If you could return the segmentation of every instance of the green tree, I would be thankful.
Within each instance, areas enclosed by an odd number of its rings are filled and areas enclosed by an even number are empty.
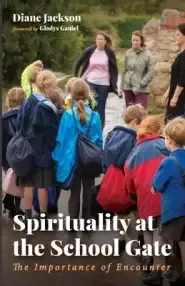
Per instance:
[[[50,1],[44,0],[40,1],[33,0],[28,3],[28,1],[7,1],[4,2],[3,13],[4,30],[3,37],[3,78],[5,85],[19,84],[21,74],[25,67],[25,66],[38,59],[42,60],[45,67],[59,72],[68,73],[73,73],[73,66],[76,59],[79,55],[82,49],[83,43],[83,37],[81,33],[63,32],[46,32],[42,31],[34,32],[13,32],[13,27],[24,27],[37,26],[34,24],[26,23],[22,24],[20,23],[12,24],[12,13],[23,13],[27,15],[38,15],[46,13],[53,15],[65,10],[64,15],[72,15],[76,14],[69,11],[65,6],[66,1],[62,0],[58,1],[59,0]],[[60,27],[60,23],[53,24]]]

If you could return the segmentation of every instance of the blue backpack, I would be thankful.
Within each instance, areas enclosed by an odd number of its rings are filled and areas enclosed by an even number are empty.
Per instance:
[[[105,143],[103,155],[103,168],[105,172],[112,164],[116,167],[120,168],[124,168],[123,167],[128,157],[132,150],[135,146],[136,142],[136,132],[133,130],[129,128],[118,126],[117,126],[110,132],[109,132]]]

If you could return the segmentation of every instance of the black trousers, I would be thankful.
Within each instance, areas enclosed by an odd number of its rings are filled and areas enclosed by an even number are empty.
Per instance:
[[[81,193],[82,195],[82,218],[86,219],[86,220],[90,218],[91,216],[91,189],[94,185],[95,183],[95,179],[87,178],[83,177],[80,173],[77,173],[74,179],[73,186],[72,184],[71,192],[68,204],[68,209],[71,219],[74,219],[79,218],[80,213],[81,197]]]
[[[110,90],[110,86],[98,85],[91,83],[88,82],[90,88],[94,91],[96,95],[95,100],[96,98],[97,104],[96,110],[100,115],[101,120],[103,127],[105,123],[105,110],[107,98],[109,94]]]

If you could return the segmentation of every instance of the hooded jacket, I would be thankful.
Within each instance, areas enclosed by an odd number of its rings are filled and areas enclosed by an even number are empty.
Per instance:
[[[73,104],[74,116],[71,108],[65,111],[60,122],[60,124],[56,140],[56,145],[54,150],[52,154],[53,159],[56,163],[56,177],[58,182],[64,183],[69,176],[74,165],[75,165],[77,153],[76,151],[77,139],[78,135],[84,133],[88,130],[92,114],[92,111],[88,105],[89,104],[85,104],[85,108],[87,115],[87,123],[83,125],[81,123],[77,113],[77,105]],[[102,133],[100,117],[98,113],[94,112],[93,118],[89,132],[88,136],[89,140],[101,148],[103,147]],[[74,115],[75,115],[77,125],[77,129],[75,124]]]
[[[128,157],[132,150],[135,146],[136,142],[136,135],[137,137],[136,131],[130,128],[122,126],[117,126],[110,132],[109,132],[105,143],[103,155],[103,166],[104,170],[108,169],[112,164],[116,167],[120,168],[124,168],[123,167]]]
[[[154,61],[153,57],[148,49],[144,48],[140,49],[134,49],[132,48],[126,52],[125,57],[123,70],[121,76],[121,89],[124,90],[131,90],[134,92],[144,92],[148,93],[150,91],[149,86],[154,77]]]
[[[173,157],[177,160],[181,167],[185,175],[185,149],[177,149],[171,153],[169,158],[165,158],[161,163],[153,179],[152,183],[152,187],[158,192],[162,194],[162,212],[161,223],[163,224],[172,220],[176,218],[185,216],[185,184],[183,181],[182,175],[179,167],[175,163]]]
[[[27,136],[33,150],[35,159],[35,166],[43,168],[47,168],[51,167],[54,163],[52,159],[52,152],[55,146],[55,142],[59,124],[59,117],[58,112],[54,104],[42,94],[38,93],[34,93],[24,102],[19,111],[17,121],[17,131],[22,130],[25,136]]]
[[[166,148],[164,138],[151,134],[146,136],[141,140],[138,141],[136,147],[132,151],[125,165],[125,180],[127,191],[131,194],[135,194],[137,197],[137,206],[139,213],[139,218],[146,219],[150,216],[157,217],[161,216],[161,194],[158,193],[154,195],[151,192],[151,184],[154,176],[161,162],[165,157],[169,155],[169,152]]]

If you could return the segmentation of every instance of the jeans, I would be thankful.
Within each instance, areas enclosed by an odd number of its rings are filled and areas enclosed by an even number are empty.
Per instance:
[[[79,218],[80,212],[80,205],[81,199],[82,185],[83,187],[82,206],[82,217],[86,220],[91,218],[91,189],[94,185],[95,184],[95,180],[90,178],[86,178],[82,177],[80,173],[77,173],[74,179],[73,186],[72,184],[71,192],[68,204],[68,209],[71,219],[75,219]]]
[[[98,85],[91,83],[88,82],[88,84],[91,89],[95,94],[97,103],[96,111],[100,114],[100,118],[103,126],[105,122],[105,113],[106,101],[111,87],[103,85]]]
[[[124,90],[126,104],[126,108],[127,107],[134,104],[140,104],[146,109],[147,109],[148,97],[148,93],[144,92],[134,92],[131,90]]]

